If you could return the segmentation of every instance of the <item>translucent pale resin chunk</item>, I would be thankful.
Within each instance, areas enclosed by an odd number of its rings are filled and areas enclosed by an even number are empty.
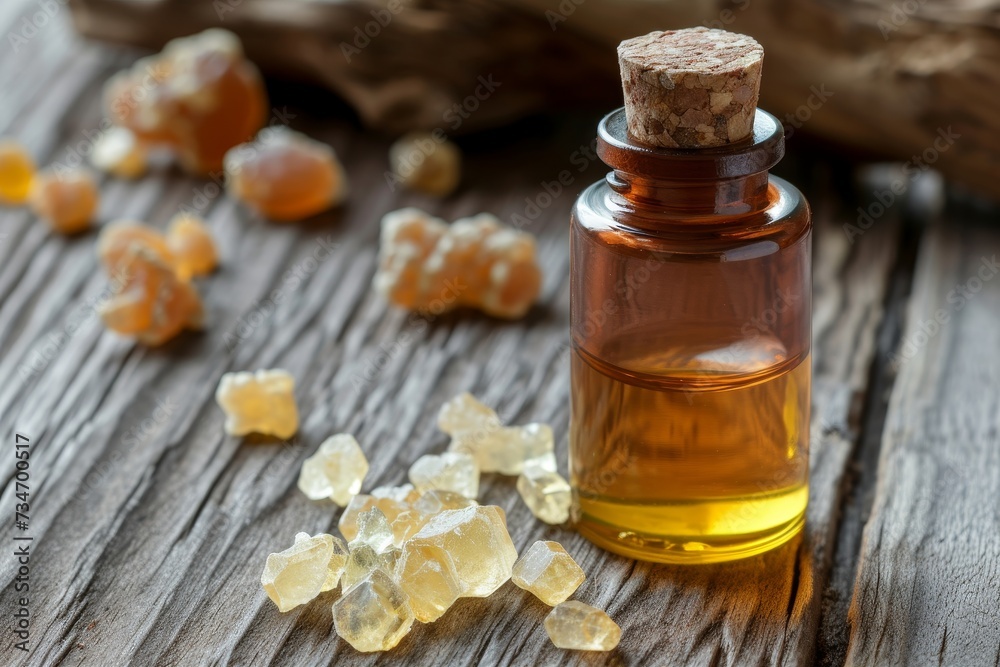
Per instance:
[[[396,570],[396,578],[402,589],[408,594],[415,618],[421,622],[428,623],[437,620],[455,602],[462,592],[462,586],[451,557],[439,547],[427,545],[405,550]]]
[[[99,137],[94,144],[90,157],[91,163],[99,170],[125,178],[136,178],[140,176],[146,171],[148,156],[146,148],[140,143],[134,133],[124,127],[111,127]]]
[[[241,436],[251,433],[272,435],[283,439],[290,438],[298,429],[298,415],[294,397],[294,380],[289,372],[281,369],[272,369],[253,372],[227,373],[222,377],[216,393],[216,400],[226,415],[225,430],[230,435]]]
[[[467,452],[474,456],[482,472],[497,472],[508,475],[516,475],[521,473],[527,465],[555,470],[554,441],[552,430],[548,425],[532,423],[524,426],[503,427],[490,432],[460,433],[453,438],[449,446],[449,451]]]
[[[391,546],[380,553],[366,543],[355,542],[349,545],[350,551],[340,582],[344,593],[348,591],[374,571],[379,570],[391,575],[395,571],[396,565],[401,556],[400,550]]]
[[[454,492],[469,498],[475,498],[478,494],[480,472],[475,460],[471,455],[460,452],[447,452],[441,455],[426,455],[419,458],[410,468],[409,477],[415,488],[421,493],[434,489]]]
[[[375,507],[373,507],[359,514],[357,522],[357,533],[350,543],[349,548],[353,549],[360,544],[366,544],[374,549],[378,554],[393,544],[393,530],[382,511]]]
[[[418,132],[405,135],[390,147],[389,160],[392,168],[391,181],[400,183],[409,189],[421,191],[438,196],[447,196],[457,187],[460,177],[461,154],[457,146],[445,138],[442,133],[437,137],[438,130],[435,134]]]
[[[517,484],[518,491],[525,503],[533,514],[542,521],[551,524],[561,524],[568,520],[571,500],[571,488],[567,481],[557,473],[529,465],[518,479]]]
[[[478,505],[477,501],[475,500],[450,491],[434,489],[427,492],[421,495],[414,505],[414,509],[426,515],[434,515],[446,510],[462,509]]]
[[[469,453],[475,458],[481,472],[498,472],[509,475],[519,475],[527,464],[555,471],[554,440],[552,430],[548,425],[535,423],[522,426],[504,427],[495,411],[480,402],[468,393],[462,393],[443,405],[438,416],[438,425],[441,430],[453,437],[448,451]]]
[[[536,541],[513,566],[512,580],[514,584],[532,593],[546,604],[554,606],[568,599],[585,580],[585,573],[559,543],[552,541]]]
[[[342,507],[347,505],[359,491],[369,468],[369,464],[355,438],[349,434],[338,434],[329,438],[322,443],[316,453],[303,462],[298,483],[299,489],[309,498],[314,500],[329,498]]]
[[[577,601],[567,601],[556,606],[545,619],[544,626],[551,640],[556,647],[566,649],[594,651],[610,651],[619,644],[621,633],[620,627],[603,611]]]
[[[343,544],[330,535],[320,534],[311,537],[306,533],[298,533],[294,545],[287,550],[269,555],[260,581],[268,596],[278,607],[282,613],[315,598],[321,591],[329,590],[336,586],[336,582],[331,583],[335,569],[342,568]],[[340,576],[337,571],[336,580]]]
[[[430,516],[415,510],[408,510],[400,513],[392,523],[391,525],[393,533],[393,543],[398,547],[415,534],[425,525],[430,518]]]
[[[405,484],[398,486],[380,486],[371,491],[370,495],[376,498],[385,498],[400,503],[411,505],[419,499],[420,493],[416,491],[412,484]]]
[[[330,560],[328,566],[328,575],[322,589],[324,591],[333,590],[339,585],[340,580],[349,558],[349,551],[347,545],[339,538],[335,536],[331,536],[332,542],[332,551]]]
[[[446,510],[432,517],[422,529],[403,545],[403,559],[407,558],[410,553],[437,548],[448,554],[451,559],[462,588],[461,597],[487,597],[510,578],[517,553],[507,530],[505,517],[502,509],[495,506],[476,506],[458,510]]]
[[[406,595],[390,576],[379,570],[374,571],[343,595],[333,606],[333,619],[336,633],[357,650],[363,652],[381,651],[393,648],[411,629],[414,617]]]
[[[180,213],[171,220],[166,237],[168,245],[174,257],[174,268],[182,279],[209,274],[217,267],[218,255],[214,241],[203,220],[193,215]]]
[[[444,432],[453,436],[459,433],[466,433],[478,430],[496,430],[503,424],[495,411],[479,401],[471,393],[463,392],[445,403],[439,411],[437,422],[439,428]]]

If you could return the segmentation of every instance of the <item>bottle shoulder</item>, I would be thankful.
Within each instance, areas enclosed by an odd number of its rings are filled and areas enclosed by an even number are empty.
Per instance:
[[[757,246],[757,252],[767,254],[767,248],[777,250],[797,243],[811,232],[811,213],[807,201],[797,188],[783,178],[768,175],[768,205],[763,209],[745,214],[680,217],[674,212],[626,210],[616,203],[613,191],[605,180],[595,182],[581,193],[573,207],[571,221],[574,235],[589,236],[599,243],[692,254],[725,252],[730,254],[748,246]]]

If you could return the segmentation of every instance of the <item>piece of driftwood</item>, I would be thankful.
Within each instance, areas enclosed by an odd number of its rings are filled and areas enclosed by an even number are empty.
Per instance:
[[[294,486],[300,463],[329,433],[354,432],[373,463],[365,486],[401,483],[412,460],[446,445],[433,420],[442,401],[465,389],[478,394],[511,422],[548,421],[559,434],[558,454],[565,462],[568,397],[568,261],[566,219],[575,192],[603,172],[595,163],[531,223],[546,276],[541,303],[523,322],[503,323],[464,313],[427,321],[390,307],[371,293],[380,215],[403,205],[420,205],[448,220],[487,209],[509,220],[565,169],[574,170],[573,151],[593,134],[591,124],[560,142],[526,139],[492,152],[467,155],[464,190],[445,202],[389,190],[384,179],[386,140],[358,133],[346,122],[302,115],[292,125],[334,145],[344,161],[355,193],[345,210],[299,225],[271,225],[249,215],[205,181],[161,171],[136,182],[103,180],[100,220],[130,216],[162,227],[180,207],[201,210],[222,250],[221,271],[199,283],[210,313],[209,328],[152,351],[105,332],[92,311],[106,285],[94,255],[95,232],[68,239],[53,235],[22,209],[0,209],[0,422],[4,508],[11,508],[14,489],[14,432],[30,437],[31,505],[29,531],[0,523],[0,614],[9,619],[20,605],[15,560],[6,554],[14,536],[31,536],[30,654],[0,642],[0,664],[27,665],[556,665],[810,665],[849,460],[899,233],[890,213],[851,244],[842,226],[853,219],[806,169],[796,171],[813,197],[816,220],[814,421],[808,526],[800,540],[769,554],[732,565],[684,569],[638,563],[600,551],[566,528],[548,527],[532,519],[509,478],[487,475],[480,500],[503,506],[519,550],[539,539],[558,539],[579,561],[589,576],[576,598],[605,607],[624,629],[622,645],[612,654],[582,656],[553,648],[540,624],[548,608],[509,583],[490,599],[463,599],[436,624],[419,626],[389,655],[358,655],[331,632],[332,592],[304,608],[280,615],[259,587],[265,554],[288,545],[297,530],[334,531],[339,512],[330,504],[308,502]],[[23,59],[0,59],[0,81],[10,93],[0,111],[0,133],[24,140],[40,162],[67,161],[101,122],[100,83],[127,60],[97,44],[80,44],[57,22],[28,43]],[[212,394],[222,372],[275,366],[288,368],[296,378],[303,428],[290,443],[226,437]],[[0,26],[13,25],[21,14],[1,9]]]
[[[761,104],[784,120],[789,132],[808,132],[871,155],[907,162],[911,174],[933,166],[951,179],[985,195],[1000,198],[1000,97],[1000,4],[967,0],[948,4],[888,0],[818,3],[811,0],[710,0],[662,2],[635,0],[216,0],[71,0],[78,28],[88,36],[157,48],[170,38],[218,25],[240,33],[252,57],[268,70],[319,81],[343,96],[369,125],[394,133],[414,128],[442,128],[452,133],[492,127],[534,112],[587,105],[610,109],[622,103],[614,45],[622,39],[653,30],[703,25],[744,32],[760,40],[766,51]]]
[[[927,234],[921,245],[907,326],[894,359],[898,372],[887,415],[872,516],[865,527],[850,618],[849,665],[882,666],[929,664],[991,667],[1000,664],[1000,623],[996,606],[1000,596],[1000,413],[998,406],[1000,331],[996,325],[1000,307],[1000,234],[988,225],[960,226],[958,221],[979,216],[949,216]]]

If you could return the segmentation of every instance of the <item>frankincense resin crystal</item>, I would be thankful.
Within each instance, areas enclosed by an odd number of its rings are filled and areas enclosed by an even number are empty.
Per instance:
[[[284,439],[290,438],[298,429],[298,414],[294,396],[294,380],[289,372],[281,369],[272,369],[253,372],[226,373],[221,379],[216,394],[216,400],[226,415],[225,430],[229,435],[240,436],[255,433],[270,435]]]
[[[391,576],[376,568],[366,577],[346,592],[333,606],[333,619],[336,633],[357,650],[363,652],[382,651],[394,648],[411,629],[414,618],[407,596]]]
[[[99,312],[106,327],[120,334],[133,336],[144,344],[155,346],[166,342],[184,330],[201,328],[203,320],[203,310],[200,298],[191,284],[178,278],[172,268],[143,246],[133,245],[118,259],[114,273],[117,284],[114,296],[100,307]]]
[[[434,489],[454,492],[469,498],[476,498],[478,494],[480,473],[477,463],[471,455],[461,452],[447,452],[440,455],[423,455],[409,469],[409,477],[417,491],[424,492]]]
[[[482,472],[497,472],[510,475],[520,474],[527,464],[554,471],[556,467],[554,452],[554,438],[549,425],[532,423],[522,426],[504,427],[495,411],[480,402],[468,393],[462,393],[444,404],[439,412],[438,425],[441,430],[453,437],[448,451],[469,453],[475,458]]]
[[[113,122],[130,130],[142,144],[169,145],[185,168],[194,173],[206,174],[222,167],[223,157],[228,149],[254,136],[266,121],[267,101],[261,77],[256,67],[245,58],[240,41],[233,33],[218,29],[211,29],[198,34],[173,40],[159,54],[138,60],[129,70],[121,72],[108,81],[105,90],[106,106]]]
[[[12,140],[0,139],[0,204],[15,205],[23,204],[27,199],[35,169],[34,162],[24,147]]]
[[[391,183],[401,183],[405,188],[443,197],[454,191],[460,181],[461,154],[457,146],[445,138],[441,130],[437,130],[433,133],[411,133],[402,137],[390,147],[389,158],[392,173],[386,176]]]
[[[401,587],[409,596],[411,608],[417,620],[424,623],[429,623],[439,619],[462,594],[463,588],[450,555],[441,548],[433,545],[425,545],[421,547],[412,547],[404,552],[397,567],[396,575]]]
[[[567,600],[585,580],[585,573],[559,543],[551,541],[536,541],[513,566],[512,580],[515,585],[532,593],[546,604],[553,606]]]
[[[146,148],[141,144],[133,132],[123,127],[111,127],[98,138],[93,147],[90,157],[91,163],[99,170],[118,176],[126,178],[136,178],[140,176],[146,171],[148,157]]]
[[[180,278],[185,279],[210,273],[217,267],[218,255],[214,241],[203,220],[191,214],[182,213],[175,216],[171,221],[167,231],[166,240],[174,259],[174,267]]]
[[[344,171],[334,151],[330,146],[283,127],[270,127],[260,133],[255,141],[237,146],[226,154],[225,165],[228,192],[270,220],[279,221],[295,221],[317,214],[343,202],[347,194],[347,183]]]
[[[551,640],[556,647],[566,649],[594,651],[609,651],[614,649],[620,641],[621,631],[619,626],[603,611],[577,601],[566,601],[556,606],[545,619],[544,626]]]
[[[99,204],[99,193],[96,181],[91,173],[84,169],[50,169],[38,172],[32,180],[28,196],[28,202],[33,212],[39,217],[47,221],[55,231],[65,234],[73,234],[88,229]]]
[[[342,507],[347,506],[353,497],[357,495],[369,468],[368,461],[354,437],[349,434],[338,434],[329,438],[322,443],[316,453],[303,462],[298,482],[299,489],[309,498],[315,500],[328,498]]]
[[[517,490],[533,515],[544,522],[555,525],[568,521],[571,501],[571,488],[567,481],[557,473],[533,466],[527,466],[517,481]]]
[[[142,247],[154,255],[163,263],[172,267],[179,278],[185,280],[211,272],[217,264],[217,253],[214,242],[203,221],[195,216],[181,213],[173,218],[166,235],[160,233],[157,229],[138,222],[126,221],[116,221],[105,226],[102,230],[98,240],[98,253],[102,262],[112,274],[120,268],[122,258],[134,246]]]
[[[281,552],[269,554],[260,580],[264,590],[281,612],[286,612],[297,606],[308,602],[324,591],[331,590],[337,586],[346,560],[346,549],[339,539],[327,534],[310,536],[306,533],[297,533],[292,547]]]
[[[375,288],[395,304],[412,310],[437,314],[462,306],[477,308],[493,316],[510,319],[522,317],[534,302],[540,289],[541,275],[535,256],[535,240],[531,235],[505,226],[493,215],[485,213],[448,224],[415,208],[408,208],[389,213],[383,218],[378,269],[374,281]]]
[[[451,560],[462,590],[461,597],[488,597],[509,579],[517,554],[507,530],[505,517],[502,509],[495,506],[476,506],[458,510],[447,510],[434,516],[411,538],[402,545],[402,561],[420,557],[422,553],[446,554]]]

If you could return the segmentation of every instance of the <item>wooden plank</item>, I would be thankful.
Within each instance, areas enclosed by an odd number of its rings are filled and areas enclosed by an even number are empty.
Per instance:
[[[810,511],[805,537],[773,553],[728,566],[687,569],[654,566],[611,556],[571,532],[534,522],[508,477],[485,476],[480,501],[505,508],[516,546],[522,550],[537,539],[556,539],[577,557],[589,576],[576,598],[604,607],[624,627],[623,645],[610,656],[579,656],[552,648],[540,623],[548,609],[509,583],[490,599],[463,599],[437,624],[417,627],[394,652],[384,657],[357,654],[331,632],[330,593],[306,608],[279,615],[257,582],[267,553],[288,545],[295,531],[334,531],[338,514],[330,504],[308,502],[294,486],[300,463],[326,435],[343,430],[356,434],[373,463],[365,486],[402,482],[412,460],[447,444],[433,424],[438,405],[463,389],[475,392],[511,422],[546,421],[559,433],[558,454],[565,462],[568,368],[566,352],[568,309],[566,219],[575,191],[601,174],[599,165],[577,174],[571,153],[594,132],[591,120],[521,137],[504,137],[469,153],[463,193],[445,202],[387,190],[383,176],[387,144],[344,121],[298,116],[291,124],[331,143],[345,159],[355,195],[347,209],[301,225],[275,226],[256,220],[224,197],[213,198],[205,212],[222,250],[223,268],[199,285],[209,307],[210,325],[203,334],[188,334],[160,349],[147,350],[103,331],[92,309],[105,287],[93,254],[94,232],[71,239],[54,237],[21,210],[0,211],[0,334],[0,434],[25,433],[31,438],[32,494],[31,655],[0,643],[2,664],[367,664],[405,661],[409,664],[804,664],[810,659],[842,478],[856,429],[852,408],[863,393],[896,235],[893,224],[878,225],[852,246],[831,205],[816,209],[815,420]],[[422,205],[449,219],[488,209],[508,220],[564,169],[572,170],[575,184],[532,223],[546,277],[541,304],[521,323],[501,323],[463,314],[423,321],[388,306],[370,293],[380,215],[403,205]],[[52,143],[42,154],[57,158],[100,120],[98,87],[117,57],[99,47],[65,43],[60,64],[77,63],[71,88],[58,68],[41,69],[34,117],[11,119]],[[211,393],[225,371],[278,366],[295,374],[303,428],[289,443],[227,438]],[[136,183],[103,182],[102,221],[128,214],[161,226],[208,183],[159,172]],[[15,563],[0,559],[0,614],[9,619],[16,605]],[[0,506],[12,508],[14,458],[0,459],[4,482]],[[0,538],[10,545],[15,530],[4,521]],[[40,37],[32,46],[54,48]]]
[[[1000,593],[1000,454],[998,394],[1000,383],[1000,333],[996,325],[1000,304],[1000,280],[995,262],[1000,250],[1000,233],[967,211],[956,211],[926,236],[921,246],[907,325],[896,357],[899,373],[889,404],[872,516],[865,528],[850,615],[849,665],[1000,665],[1000,625],[996,611]]]

